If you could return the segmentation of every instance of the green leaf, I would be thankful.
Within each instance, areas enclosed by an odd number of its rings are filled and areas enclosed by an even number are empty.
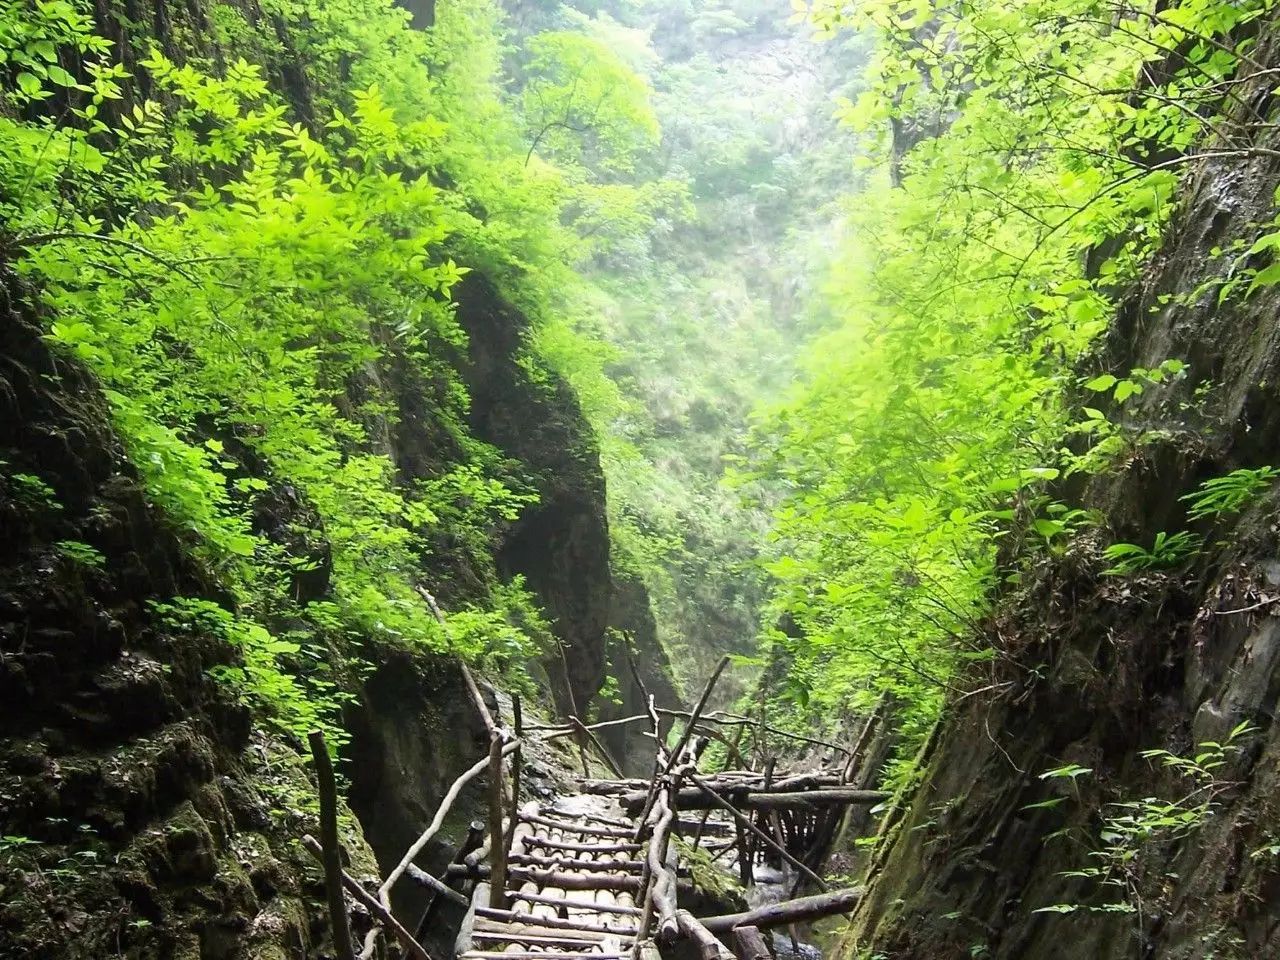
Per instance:
[[[1131,380],[1122,380],[1116,385],[1114,393],[1114,399],[1118,402],[1122,403],[1131,396],[1135,395],[1139,395],[1143,392],[1143,388],[1138,384]]]
[[[1026,810],[1051,809],[1066,801],[1066,797],[1056,797],[1025,805],[1019,809]]]
[[[16,78],[17,85],[22,91],[30,96],[37,96],[41,93],[43,88],[40,79],[33,74],[25,71],[19,73]]]
[[[77,82],[73,75],[61,67],[55,64],[52,64],[47,67],[47,77],[54,83],[60,86],[67,87],[71,87],[76,86]]]
[[[1092,768],[1085,767],[1074,764],[1068,764],[1068,765],[1047,771],[1039,775],[1040,780],[1067,778],[1074,780],[1081,776],[1089,774],[1093,772]]]
[[[1047,538],[1051,538],[1063,532],[1065,528],[1065,524],[1060,521],[1044,518],[1038,518],[1032,522],[1032,527],[1035,532]]]
[[[1268,287],[1280,283],[1280,261],[1263,269],[1254,276],[1249,288],[1250,293],[1260,287]]]

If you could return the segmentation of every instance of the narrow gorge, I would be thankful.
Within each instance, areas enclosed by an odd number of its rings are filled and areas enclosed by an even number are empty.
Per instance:
[[[1280,627],[1280,292],[1279,8],[1273,0],[159,0],[3,0],[0,25],[0,960],[683,960],[1242,959],[1280,956]]]

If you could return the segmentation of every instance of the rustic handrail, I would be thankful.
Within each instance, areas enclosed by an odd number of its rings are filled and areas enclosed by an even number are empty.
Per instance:
[[[618,960],[646,960],[655,956],[654,943],[689,939],[705,960],[727,960],[731,955],[715,935],[734,937],[740,953],[758,953],[762,928],[850,910],[862,893],[850,889],[787,901],[745,913],[699,920],[678,904],[680,868],[672,836],[678,831],[696,829],[695,848],[711,826],[720,836],[733,823],[739,835],[725,844],[720,855],[736,849],[746,871],[764,848],[826,891],[823,879],[788,846],[815,863],[825,839],[814,811],[882,799],[884,793],[848,786],[849,772],[868,734],[865,727],[854,750],[722,711],[704,712],[729,659],[720,660],[690,711],[659,708],[645,689],[646,713],[588,724],[572,713],[558,724],[526,724],[519,697],[513,697],[514,730],[502,728],[469,669],[461,667],[465,687],[490,741],[487,754],[454,779],[429,823],[374,892],[370,893],[339,868],[336,884],[367,907],[374,921],[360,956],[370,958],[384,932],[399,941],[402,957],[431,960],[425,949],[391,913],[390,891],[406,875],[438,892],[433,905],[446,899],[462,903],[466,880],[479,881],[472,892],[466,938],[494,942],[493,923],[508,919],[535,938],[542,957],[567,938],[554,931],[592,931],[574,918],[560,920],[507,908],[508,899],[563,906],[567,890],[630,890],[636,907],[599,905],[612,916],[636,917],[638,924],[619,946]],[[639,815],[620,821],[589,812],[573,814],[520,802],[521,748],[531,737],[549,741],[574,735],[587,770],[585,744],[592,747],[617,780],[582,780],[584,793],[612,796]],[[844,757],[815,770],[776,771],[771,757],[764,772],[746,768],[699,776],[694,735],[710,729],[709,724],[756,728],[781,737],[836,750]],[[488,772],[488,814],[485,828],[477,824],[441,880],[428,874],[413,863],[437,834],[468,782]],[[594,732],[647,720],[655,753],[650,778],[627,779]],[[685,721],[673,748],[667,750],[662,734],[664,716]],[[326,864],[327,879],[333,880],[328,846],[307,837],[303,844]],[[555,839],[529,831],[537,826],[576,832],[583,840]],[[347,909],[330,895],[336,939]],[[777,838],[771,836],[743,812],[758,808]],[[484,946],[469,950],[466,960],[483,960],[496,951]],[[558,887],[559,897],[541,896],[528,882]],[[681,812],[703,809],[702,820],[681,818]],[[706,821],[713,810],[727,814],[730,820]],[[750,768],[751,762],[735,749],[738,764]],[[501,956],[519,959],[525,955],[506,948]],[[602,851],[614,856],[604,861],[590,859]],[[785,836],[777,811],[784,810]]]

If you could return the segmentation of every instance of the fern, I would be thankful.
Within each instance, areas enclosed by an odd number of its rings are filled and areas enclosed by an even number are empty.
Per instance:
[[[1223,476],[1206,480],[1194,491],[1178,499],[1189,504],[1188,517],[1194,521],[1210,517],[1217,518],[1237,513],[1271,486],[1280,475],[1280,468],[1265,466],[1254,469],[1237,469]]]

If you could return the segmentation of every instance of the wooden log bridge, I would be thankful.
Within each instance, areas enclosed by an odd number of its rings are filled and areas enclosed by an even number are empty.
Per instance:
[[[366,960],[376,956],[380,939],[387,936],[400,948],[391,957],[435,960],[423,945],[446,901],[468,908],[456,938],[453,960],[660,960],[659,948],[684,940],[705,960],[767,960],[768,949],[762,930],[851,911],[861,899],[861,889],[828,890],[818,872],[846,807],[879,802],[886,793],[848,788],[843,755],[838,767],[778,773],[771,758],[762,772],[749,769],[700,772],[696,731],[727,658],[715,670],[696,704],[689,711],[659,710],[646,692],[650,743],[657,744],[650,779],[595,780],[583,778],[579,792],[549,801],[521,802],[519,795],[521,744],[531,737],[577,736],[580,755],[603,750],[591,726],[571,717],[566,725],[524,729],[518,700],[513,703],[514,728],[503,728],[486,705],[470,672],[463,670],[467,689],[489,734],[489,751],[455,780],[430,823],[378,887],[367,889],[343,870],[333,824],[327,820],[319,843],[307,836],[305,845],[325,866],[333,930],[345,939],[344,893],[363,906],[373,920],[357,955]],[[689,889],[689,873],[680,854],[705,844],[713,862],[732,852],[743,884],[751,883],[755,864],[762,862],[788,870],[795,879],[794,898],[741,913],[699,918],[679,904]],[[488,816],[474,823],[447,867],[434,877],[415,862],[442,827],[449,810],[468,782],[487,773]],[[390,892],[403,877],[426,888],[430,899],[417,923],[392,915]],[[660,726],[662,715],[681,717],[684,725],[669,748]],[[319,761],[326,811],[332,808],[332,782]],[[339,956],[356,956],[352,943],[335,943]],[[795,897],[805,882],[821,893]],[[317,737],[317,758],[324,747]]]
[[[580,793],[545,804],[534,801],[522,806],[516,819],[505,882],[497,907],[483,868],[455,946],[457,960],[603,960],[658,960],[660,945],[688,937],[705,960],[743,960],[741,945],[752,946],[752,960],[759,960],[760,930],[851,911],[861,899],[861,888],[833,891],[765,906],[740,913],[697,918],[676,906],[684,885],[671,832],[666,832],[666,853],[661,852],[664,820],[669,828],[675,819],[663,798],[655,802],[648,829],[628,817],[619,801]],[[641,844],[627,842],[638,831],[645,835]]]

